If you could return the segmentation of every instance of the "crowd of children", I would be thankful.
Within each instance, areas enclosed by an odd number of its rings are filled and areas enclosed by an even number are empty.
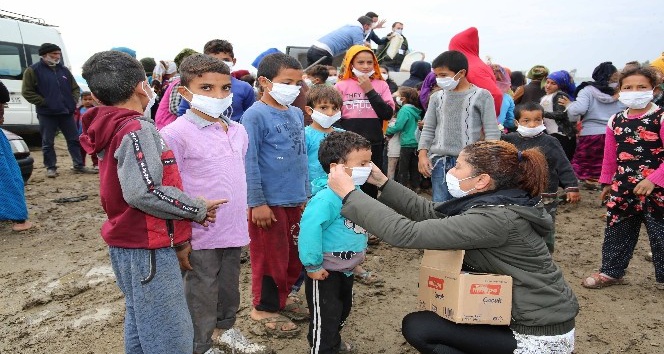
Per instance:
[[[241,247],[250,246],[252,307],[249,318],[257,332],[279,337],[296,337],[301,331],[298,321],[309,321],[307,337],[312,353],[350,353],[354,346],[340,336],[351,310],[354,280],[376,279],[362,267],[368,245],[376,237],[340,214],[344,201],[328,188],[328,173],[341,164],[358,189],[376,199],[380,188],[366,183],[374,166],[417,193],[428,192],[424,181],[431,183],[431,199],[436,203],[464,197],[474,190],[460,188],[462,180],[450,174],[463,148],[482,140],[507,140],[521,152],[535,147],[545,155],[549,173],[544,192],[537,196],[553,219],[560,200],[557,190],[564,188],[563,202],[574,203],[580,200],[579,183],[596,188],[600,182],[607,209],[607,223],[602,251],[602,268],[583,281],[583,287],[597,288],[626,283],[623,277],[637,241],[641,223],[646,223],[658,289],[664,289],[664,111],[655,103],[661,96],[663,71],[641,66],[618,70],[610,63],[602,63],[593,74],[594,81],[577,86],[569,72],[536,65],[528,73],[531,83],[513,87],[520,74],[497,64],[485,65],[457,38],[458,50],[444,51],[431,62],[431,72],[417,88],[396,85],[369,47],[357,45],[348,49],[340,68],[317,65],[304,71],[299,60],[279,52],[264,56],[256,68],[257,94],[247,83],[231,76],[235,62],[232,45],[223,39],[207,42],[203,54],[188,53],[177,68],[178,78],[164,91],[181,97],[177,118],[156,128],[149,113],[158,97],[148,82],[140,61],[116,50],[94,54],[82,68],[91,91],[82,93],[76,117],[82,146],[100,173],[100,196],[109,220],[102,228],[119,286],[126,297],[125,343],[127,352],[145,351],[217,353],[218,347],[240,353],[268,353],[271,349],[248,341],[235,325],[239,303]],[[176,73],[163,61],[155,81]],[[555,227],[544,238],[550,254],[554,252]],[[483,87],[488,78],[477,73],[493,73],[493,87]],[[305,300],[297,295],[304,283]]]

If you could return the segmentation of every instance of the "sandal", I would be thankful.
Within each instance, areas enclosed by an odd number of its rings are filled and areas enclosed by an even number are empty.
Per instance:
[[[285,306],[279,313],[284,316],[294,321],[299,321],[308,320],[310,316],[308,308],[301,303],[294,302],[285,305]]]
[[[384,284],[384,280],[377,275],[369,271],[364,271],[366,272],[356,273],[354,275],[354,279],[359,282],[366,285],[376,285],[376,286]]]
[[[251,319],[254,323],[251,329],[251,332],[257,335],[261,336],[266,335],[271,336],[277,338],[292,338],[300,333],[300,327],[296,325],[290,320],[282,315],[277,316],[264,318],[259,320]],[[283,330],[284,324],[294,324],[295,328],[288,330]],[[272,328],[268,325],[272,324],[276,327]]]
[[[594,273],[588,277],[582,282],[582,286],[589,289],[599,289],[607,287],[614,285],[626,285],[627,281],[623,278],[616,279],[605,275],[601,273]]]

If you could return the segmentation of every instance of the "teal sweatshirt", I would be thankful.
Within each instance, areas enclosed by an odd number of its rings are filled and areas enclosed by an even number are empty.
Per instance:
[[[397,113],[397,119],[395,125],[387,128],[386,135],[392,135],[401,132],[400,137],[401,147],[414,148],[418,148],[418,142],[416,138],[417,123],[421,120],[421,109],[418,108],[411,104],[404,104]]]
[[[316,179],[312,183],[312,191],[314,195],[308,203],[300,221],[300,232],[298,242],[299,257],[307,272],[315,272],[322,269],[329,271],[338,271],[343,272],[348,276],[352,275],[353,268],[364,261],[368,237],[365,230],[341,215],[342,199],[329,189],[327,183],[327,176]]]

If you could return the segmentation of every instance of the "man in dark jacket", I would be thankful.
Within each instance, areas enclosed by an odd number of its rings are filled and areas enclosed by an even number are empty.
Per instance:
[[[378,46],[376,51],[378,60],[380,65],[384,65],[391,71],[399,71],[405,56],[409,51],[407,38],[402,35],[403,27],[403,23],[399,22],[395,22],[392,26],[392,31],[387,36],[383,38],[383,44]],[[390,48],[391,45],[399,45],[399,47],[393,56],[389,56],[394,48]],[[395,43],[390,43],[395,36],[399,38]]]
[[[83,164],[77,128],[73,116],[80,93],[80,89],[72,74],[61,62],[62,53],[60,47],[51,43],[43,43],[39,49],[40,61],[27,68],[23,76],[22,95],[31,104],[35,105],[41,133],[44,164],[47,170],[46,176],[53,179],[58,175],[54,145],[55,137],[58,127],[63,134],[67,142],[68,150],[72,159],[74,172],[81,173],[97,173],[96,170],[86,168]]]

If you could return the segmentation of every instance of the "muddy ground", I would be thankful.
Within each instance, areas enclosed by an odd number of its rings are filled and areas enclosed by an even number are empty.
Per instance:
[[[98,175],[75,175],[69,170],[71,163],[62,140],[57,141],[60,175],[57,179],[45,179],[39,148],[33,148],[36,169],[25,190],[31,219],[37,226],[24,233],[12,232],[10,223],[0,223],[0,353],[123,353],[124,299],[114,281],[106,246],[98,233],[105,216],[99,203]],[[576,353],[664,353],[664,292],[654,289],[654,269],[644,258],[649,248],[644,230],[627,274],[632,284],[600,290],[587,290],[580,286],[583,277],[596,270],[599,265],[604,222],[596,191],[583,191],[580,205],[561,205],[557,220],[557,241],[554,259],[561,266],[581,305],[576,331]],[[384,244],[372,247],[366,267],[380,273],[386,282],[382,288],[356,284],[354,308],[342,336],[356,345],[359,353],[416,353],[404,340],[400,333],[401,317],[415,309],[420,251],[396,249]],[[253,340],[271,345],[277,353],[307,353],[305,330],[295,339],[269,339],[250,334],[249,308],[250,266],[244,263],[241,276],[243,301],[237,325]],[[87,201],[59,204],[53,199],[86,195]]]

